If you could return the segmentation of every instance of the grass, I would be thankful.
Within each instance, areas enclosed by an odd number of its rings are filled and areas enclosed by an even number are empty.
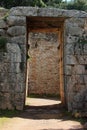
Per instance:
[[[60,99],[60,96],[56,94],[35,94],[31,93],[33,94],[29,94],[29,98],[45,98],[50,99],[48,98]]]
[[[0,110],[0,127],[2,127],[5,123],[10,121],[13,117],[17,116],[20,112],[16,110]]]

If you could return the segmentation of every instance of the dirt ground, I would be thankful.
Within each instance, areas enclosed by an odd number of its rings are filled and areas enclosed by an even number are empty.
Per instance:
[[[27,105],[24,111],[19,114],[19,115],[12,117],[10,121],[5,123],[1,129],[0,127],[0,130],[84,130],[83,127],[79,121],[76,121],[69,116],[68,116],[65,114],[66,112],[65,108],[62,107],[60,103],[61,102],[53,99],[49,99],[33,98],[28,98],[26,103]]]

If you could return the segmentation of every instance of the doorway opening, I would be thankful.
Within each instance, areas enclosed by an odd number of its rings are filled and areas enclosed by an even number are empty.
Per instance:
[[[65,18],[61,18],[45,17],[28,17],[26,18],[27,22],[27,43],[28,47],[27,49],[29,61],[28,59],[27,64],[27,96],[31,96],[32,95],[37,97],[38,96],[44,97],[46,98],[50,96],[51,98],[56,97],[57,97],[57,104],[59,99],[59,104],[61,100],[62,105],[65,105],[65,94],[64,89],[63,70],[63,44],[64,24]],[[38,102],[39,104],[38,100],[36,101],[34,102],[35,101],[32,101],[34,104],[30,103],[34,106],[37,101],[39,106]],[[49,106],[48,99],[47,101],[47,102]],[[56,99],[54,103],[55,105],[56,101]],[[44,104],[43,102],[43,104],[41,103],[43,106]],[[59,98],[60,96],[60,99]]]

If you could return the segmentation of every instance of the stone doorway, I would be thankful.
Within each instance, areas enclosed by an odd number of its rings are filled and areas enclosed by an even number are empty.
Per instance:
[[[63,69],[63,59],[64,61],[63,50],[64,34],[64,24],[65,18],[60,17],[62,18],[45,17],[28,17],[26,18],[27,22],[27,41],[28,49],[27,47],[28,54],[29,56],[29,48],[31,49],[32,47],[37,48],[38,48],[38,46],[39,42],[35,41],[35,35],[36,35],[40,36],[39,41],[41,38],[41,34],[45,36],[47,34],[52,37],[56,36],[57,48],[56,46],[57,52],[55,53],[59,53],[56,55],[58,59],[57,63],[55,63],[57,68],[59,72],[57,74],[58,77],[56,77],[57,83],[56,81],[56,90],[54,90],[55,88],[52,88],[53,93],[52,93],[53,95],[58,94],[59,94],[61,98],[61,102],[65,107],[65,97],[64,86]],[[37,67],[36,60],[36,56],[34,56],[30,62],[29,64],[29,60],[27,63],[27,92],[29,96],[29,82],[30,84],[30,87],[35,87],[35,85],[37,85],[36,81],[35,81],[38,76],[36,73]],[[49,91],[47,93],[46,87],[47,87],[47,82],[46,80],[51,76],[49,76],[46,74],[47,76],[45,80],[46,81],[43,81],[43,84],[45,84],[45,86],[43,85],[45,88],[40,88],[39,88],[40,86],[40,81],[44,79],[41,76],[40,80],[38,80],[38,86],[36,90],[32,89],[35,90],[32,92],[36,91],[36,94],[40,92],[41,95],[42,94],[46,93],[50,94],[51,93],[51,89],[47,90]],[[31,80],[32,76],[30,75],[33,75],[33,81],[34,84],[30,83],[32,81],[29,81],[29,79]],[[37,53],[39,53],[39,51],[40,50],[36,49]],[[55,79],[52,79],[50,80],[55,82]],[[35,55],[35,51],[34,49],[33,55]],[[51,84],[49,80],[48,84],[50,84],[51,86]],[[51,73],[47,72],[46,73],[50,73],[48,74],[52,75]],[[44,60],[43,63],[46,63]],[[31,71],[28,69],[32,69]],[[56,78],[54,77],[56,76],[52,77],[52,78]],[[43,41],[42,44],[44,44]],[[42,74],[40,73],[39,73],[37,74]],[[55,92],[58,91],[58,93]],[[43,51],[42,53],[44,54]],[[52,57],[53,59],[53,54]],[[33,63],[34,60],[34,65]],[[50,64],[49,62],[48,65]],[[40,70],[39,66],[38,67]],[[52,65],[51,68],[52,70]],[[46,67],[45,70],[46,72]],[[31,74],[28,73],[33,73]],[[44,75],[43,73],[42,76]],[[33,34],[33,38],[32,36]],[[46,46],[45,44],[44,46]],[[28,65],[30,64],[30,66]],[[54,71],[53,69],[52,71]],[[55,84],[54,82],[53,84]],[[40,90],[40,91],[38,90],[40,89]],[[41,91],[41,89],[43,90]],[[46,41],[45,42],[46,44]],[[43,49],[43,46],[42,47]],[[51,54],[51,51],[50,52]],[[46,55],[46,52],[45,53]],[[31,72],[32,71],[34,72]],[[60,85],[57,85],[58,84]]]
[[[59,58],[60,80],[60,92],[62,104],[67,105],[68,111],[70,111],[76,113],[86,113],[87,116],[87,13],[83,11],[70,10],[64,10],[53,8],[48,8],[26,7],[12,7],[14,8],[10,9],[9,14],[4,17],[0,20],[0,32],[1,30],[0,37],[2,43],[3,39],[5,44],[1,44],[0,57],[0,75],[0,109],[12,109],[23,110],[24,106],[25,106],[26,90],[26,74],[27,68],[26,49],[28,53],[28,41],[29,37],[28,36],[30,32],[46,32],[44,33],[53,32],[58,33],[59,41],[58,50],[59,54]],[[64,22],[65,20],[65,24],[64,26]],[[26,36],[27,33],[27,38]]]

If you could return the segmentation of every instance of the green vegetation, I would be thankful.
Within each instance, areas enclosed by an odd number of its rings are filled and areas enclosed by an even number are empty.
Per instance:
[[[16,110],[11,111],[13,110],[0,110],[0,127],[5,124],[5,123],[10,121],[11,119],[12,118],[17,116],[20,112]]]
[[[67,9],[75,9],[80,10],[87,11],[87,1],[85,0],[74,0],[74,1],[67,4]]]
[[[21,112],[17,110],[10,110],[6,109],[8,110],[0,110],[0,118],[6,117],[11,118],[15,116]]]
[[[57,95],[53,94],[37,94],[31,93],[33,94],[29,94],[29,98],[51,98],[60,99],[60,95],[56,94]]]
[[[9,16],[9,13],[6,13],[6,15],[3,15],[5,16],[1,18],[5,21],[7,21],[7,17]]]
[[[53,7],[57,8],[70,9],[74,9],[87,11],[87,0],[72,0],[69,2],[66,0],[65,1],[61,0],[2,0],[4,1],[0,0],[0,6],[2,7],[9,8],[17,6],[31,6],[36,7],[34,6],[41,7]]]

